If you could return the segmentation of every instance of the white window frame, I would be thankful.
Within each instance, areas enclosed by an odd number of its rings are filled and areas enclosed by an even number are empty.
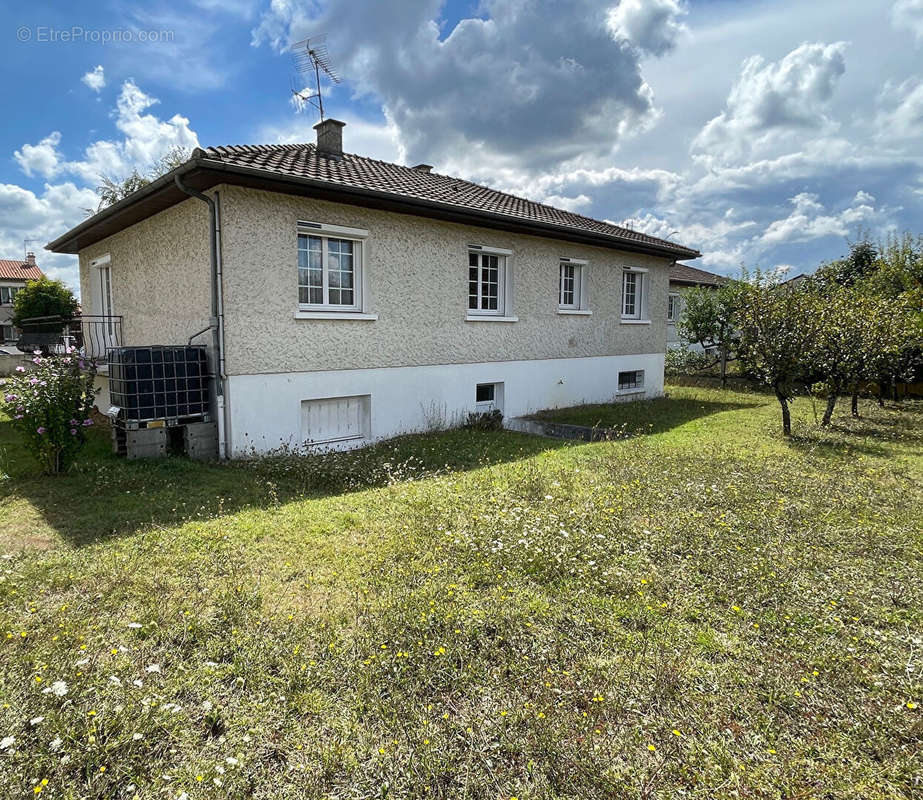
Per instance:
[[[368,230],[325,223],[298,220],[296,232],[296,280],[298,280],[298,254],[300,248],[299,236],[314,237],[321,239],[322,273],[322,289],[323,303],[302,303],[297,295],[297,308],[293,315],[297,319],[350,319],[377,320],[377,314],[367,313],[367,273],[366,264],[368,248]],[[353,246],[353,304],[333,304],[329,302],[329,243],[331,239],[351,242]],[[296,282],[296,291],[300,294],[301,284]]]
[[[681,299],[681,294],[676,292],[670,292],[668,295],[668,303],[667,316],[668,322],[673,323],[678,322],[679,315],[677,312]]]
[[[103,318],[106,333],[111,337],[115,335],[114,312],[111,273],[111,254],[107,253],[90,261],[90,267],[99,270],[100,306],[100,314]]]
[[[617,392],[619,395],[645,393],[645,370],[641,369],[625,369],[617,371]],[[640,384],[635,386],[623,388],[620,385],[620,375],[627,372],[641,373]]]
[[[504,394],[505,386],[503,381],[481,381],[476,384],[474,396],[475,402],[475,408],[478,413],[484,413],[497,410],[503,411],[504,401]],[[477,401],[477,389],[482,386],[487,386],[492,387],[493,398],[488,401]]]
[[[588,297],[587,260],[564,257],[559,257],[558,287],[558,313],[564,315],[591,315],[592,313],[588,308]],[[564,273],[566,268],[573,268],[574,272],[573,302],[565,304],[564,289]]]
[[[465,275],[465,304],[467,321],[517,322],[518,318],[512,314],[513,300],[512,250],[483,245],[469,244],[466,252]],[[498,309],[473,309],[469,307],[470,300],[469,283],[470,258],[471,254],[481,255],[492,255],[498,257]],[[483,267],[479,262],[478,267],[478,298],[481,298],[481,277],[480,272]]]
[[[624,266],[622,275],[620,303],[621,319],[622,324],[650,324],[648,304],[649,284],[648,269],[631,266]],[[630,313],[626,312],[626,308],[628,275],[634,275],[635,290],[634,297],[634,307]]]
[[[18,286],[9,286],[5,285],[0,287],[0,305],[12,305],[16,295],[22,287]],[[3,299],[3,295],[4,295],[10,299]]]

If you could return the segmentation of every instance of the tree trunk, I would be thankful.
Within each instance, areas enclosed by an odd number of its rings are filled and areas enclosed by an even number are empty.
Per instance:
[[[782,421],[783,435],[787,437],[792,437],[790,411],[787,398],[777,385],[775,391],[776,396],[780,404],[782,411]]]
[[[881,390],[880,389],[877,399],[879,407],[884,408],[885,404],[883,397],[883,391]]]
[[[826,408],[820,424],[825,427],[830,425],[831,420],[837,398],[837,394],[832,391],[828,398]]]
[[[722,389],[727,389],[727,353],[726,344],[722,341],[721,350],[721,383]]]
[[[851,399],[851,415],[855,418],[859,418],[858,397],[858,392],[853,392]]]

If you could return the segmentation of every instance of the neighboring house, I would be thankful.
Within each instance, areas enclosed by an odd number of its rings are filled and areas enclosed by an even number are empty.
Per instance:
[[[428,165],[405,167],[342,152],[342,122],[327,120],[317,125],[318,143],[198,148],[184,165],[87,220],[47,246],[55,252],[79,253],[84,313],[121,316],[124,345],[185,344],[190,338],[209,345],[210,359],[217,371],[215,406],[222,454],[238,456],[308,441],[342,447],[458,421],[472,411],[499,408],[507,417],[575,403],[662,394],[669,270],[677,258],[696,258],[700,253],[677,244],[432,172]]]
[[[44,275],[37,266],[34,253],[28,252],[25,260],[8,260],[0,259],[0,345],[14,345],[18,338],[18,334],[12,325],[13,307],[13,299],[20,289],[24,288],[27,281],[40,279]]]
[[[682,314],[684,307],[684,295],[691,288],[707,288],[716,289],[724,283],[727,279],[723,277],[683,263],[676,263],[671,267],[669,275],[669,292],[667,308],[667,348],[676,349],[686,346],[690,349],[699,350],[703,349],[699,343],[685,344],[677,332],[676,326]]]

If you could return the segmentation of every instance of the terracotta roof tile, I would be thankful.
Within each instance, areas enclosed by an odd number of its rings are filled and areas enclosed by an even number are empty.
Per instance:
[[[205,157],[231,165],[336,184],[348,187],[370,190],[473,210],[508,216],[522,220],[554,225],[668,250],[680,257],[697,257],[697,252],[676,243],[560,209],[449,176],[350,154],[334,157],[320,154],[313,144],[280,144],[276,145],[244,145],[212,147],[205,150]]]
[[[37,266],[31,265],[24,261],[16,260],[8,260],[0,259],[0,280],[35,280],[43,277],[43,274]]]
[[[722,276],[682,263],[675,263],[671,269],[669,278],[671,282],[677,282],[717,286],[725,283],[728,279]]]

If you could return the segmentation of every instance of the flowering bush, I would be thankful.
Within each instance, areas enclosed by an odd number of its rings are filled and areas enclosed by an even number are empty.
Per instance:
[[[93,424],[91,417],[94,389],[95,364],[69,350],[63,355],[42,356],[38,350],[34,355],[31,368],[17,367],[15,375],[7,379],[4,385],[5,408],[15,426],[24,436],[28,447],[47,473],[58,473],[68,468],[85,441],[86,429]]]

